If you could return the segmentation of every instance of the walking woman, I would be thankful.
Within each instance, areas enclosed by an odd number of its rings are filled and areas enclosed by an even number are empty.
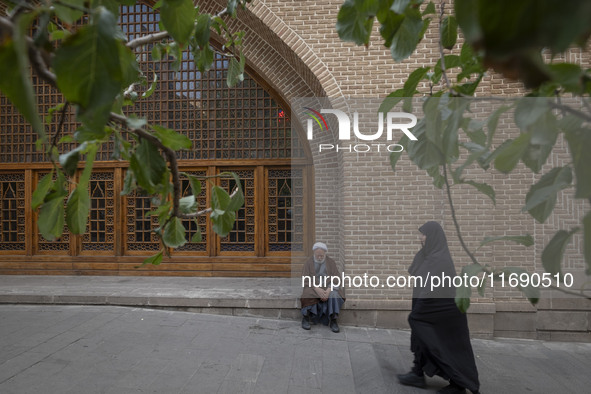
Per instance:
[[[431,221],[420,227],[422,248],[416,255],[409,269],[410,275],[422,277],[427,283],[413,288],[412,309],[408,319],[411,329],[411,351],[415,354],[411,372],[397,376],[401,384],[425,388],[425,375],[430,376],[438,375],[449,381],[449,385],[437,392],[447,394],[465,393],[467,389],[475,394],[479,392],[478,374],[470,341],[466,315],[459,310],[455,303],[455,289],[452,285],[439,287],[432,289],[428,278],[435,276],[447,276],[452,278],[457,274],[449,251],[445,234],[439,223]]]

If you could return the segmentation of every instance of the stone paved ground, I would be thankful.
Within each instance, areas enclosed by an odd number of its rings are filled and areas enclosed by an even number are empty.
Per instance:
[[[341,333],[334,334],[325,326],[314,326],[311,331],[303,331],[297,321],[226,316],[111,306],[0,305],[0,393],[84,394],[89,393],[274,393],[433,393],[447,383],[437,378],[429,379],[426,391],[398,385],[394,374],[406,372],[410,362],[409,332],[384,329],[342,327]],[[475,340],[473,344],[480,374],[483,393],[587,393],[591,384],[591,344],[546,342],[526,340]]]

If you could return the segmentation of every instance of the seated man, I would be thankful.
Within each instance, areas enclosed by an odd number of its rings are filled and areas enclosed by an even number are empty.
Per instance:
[[[345,300],[343,286],[331,288],[331,276],[341,277],[335,261],[326,255],[328,250],[326,244],[318,242],[313,245],[313,256],[307,260],[303,267],[302,278],[303,293],[301,298],[302,328],[308,331],[311,327],[310,322],[315,324],[321,322],[325,325],[329,325],[330,329],[335,333],[339,332],[339,327],[337,323],[337,319],[341,308]]]

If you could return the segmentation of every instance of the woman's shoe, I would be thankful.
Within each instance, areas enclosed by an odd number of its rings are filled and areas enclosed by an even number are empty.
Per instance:
[[[401,374],[397,375],[397,377],[400,383],[404,385],[418,387],[423,389],[426,385],[425,378],[424,376],[420,376],[411,371],[411,372],[405,374]]]

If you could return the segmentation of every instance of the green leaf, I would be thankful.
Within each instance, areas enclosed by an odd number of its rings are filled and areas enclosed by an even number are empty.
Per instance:
[[[57,17],[68,24],[72,24],[83,16],[83,12],[79,9],[83,9],[85,5],[85,0],[62,0],[53,4]]]
[[[211,67],[213,63],[215,53],[209,45],[208,45],[200,49],[193,48],[192,53],[194,57],[194,61],[199,71],[202,72],[208,71]]]
[[[58,197],[45,202],[42,206],[39,213],[38,224],[39,231],[46,240],[52,241],[58,238],[62,235],[64,226],[64,197]]]
[[[421,38],[421,34],[423,26],[423,21],[420,13],[418,9],[409,9],[405,14],[405,18],[400,27],[396,32],[392,40],[392,43],[390,47],[391,54],[393,59],[398,62],[408,58],[413,53]]]
[[[511,140],[506,140],[509,142],[500,146],[493,154],[496,158],[494,164],[496,169],[504,173],[508,173],[513,170],[528,147],[529,146],[530,134],[524,133],[515,139]]]
[[[430,141],[425,135],[425,122],[423,117],[413,129],[413,133],[417,138],[419,140],[409,142],[407,149],[408,149],[408,154],[411,160],[420,168],[424,170],[441,165],[445,163],[444,157],[437,144]]]
[[[86,231],[86,226],[89,214],[90,204],[90,199],[89,192],[86,186],[83,187],[79,185],[71,194],[68,200],[66,210],[66,220],[70,231],[74,234],[84,234]]]
[[[70,230],[73,234],[82,234],[86,232],[86,226],[89,214],[90,206],[90,199],[88,187],[89,182],[92,171],[94,161],[98,148],[95,144],[88,146],[86,158],[85,168],[80,176],[79,181],[77,186],[68,199],[66,209],[66,221]]]
[[[142,267],[146,265],[160,265],[163,259],[163,250],[162,250],[158,253],[150,257],[146,258],[143,262],[140,267]]]
[[[158,78],[158,74],[154,73],[153,81],[152,82],[148,90],[147,90],[143,93],[141,97],[145,99],[145,98],[149,98],[155,91],[157,86]]]
[[[454,0],[454,9],[458,24],[461,29],[466,40],[466,42],[471,43],[478,42],[482,37],[482,29],[479,22],[479,10],[480,2],[472,0]]]
[[[589,174],[589,170],[591,167],[591,143],[591,129],[583,128],[565,130],[565,134],[569,147],[571,156],[573,161],[576,178],[576,184],[575,198],[583,198],[587,199],[591,198],[591,177]]]
[[[90,128],[98,131],[102,130],[108,119],[116,97],[124,85],[124,78],[120,56],[119,38],[120,32],[114,15],[102,7],[98,7],[95,11],[90,24],[84,26],[66,40],[57,50],[53,62],[59,88],[67,100],[80,106],[79,117],[82,122]]]
[[[183,149],[190,149],[192,146],[192,141],[186,136],[179,133],[174,130],[163,127],[154,124],[153,128],[156,135],[162,143],[162,144],[171,149],[176,151]]]
[[[538,98],[526,97],[517,101],[514,117],[517,126],[524,130],[529,126],[535,123],[542,116],[549,112],[548,100],[545,98]]]
[[[155,185],[161,183],[167,171],[167,166],[165,161],[162,157],[157,147],[146,139],[142,139],[134,154],[132,156],[130,162],[130,166],[133,161],[133,170],[138,184],[148,192],[153,193]]]
[[[212,227],[215,233],[222,237],[227,236],[232,229],[234,225],[235,219],[235,211],[222,211],[214,209],[211,214],[210,217],[213,223]]]
[[[459,58],[463,68],[474,63],[476,57],[474,51],[473,47],[469,44],[467,43],[463,43],[461,47]]]
[[[441,139],[443,127],[443,121],[442,117],[444,113],[448,114],[447,108],[444,108],[445,102],[440,98],[430,97],[423,103],[423,108],[425,115],[424,119],[425,121],[425,137],[431,142],[441,148],[442,143]]]
[[[165,245],[172,248],[177,248],[184,245],[187,242],[185,238],[185,229],[183,225],[181,220],[177,217],[172,217],[169,221],[164,228],[164,232],[162,238]]]
[[[29,69],[29,63],[28,59],[27,46],[25,42],[25,33],[27,18],[19,14],[16,23],[19,27],[12,38],[3,38],[0,44],[0,90],[14,105],[23,116],[32,126],[34,131],[39,135],[43,141],[46,137],[42,121],[37,112],[37,105],[29,73],[24,71]]]
[[[244,80],[244,76],[245,58],[241,53],[239,62],[234,56],[230,59],[227,77],[227,87],[233,87],[238,83]]]
[[[425,15],[432,14],[436,14],[436,9],[434,4],[431,0],[425,9],[422,14],[423,16]]]
[[[222,188],[218,186],[213,186],[211,193],[211,203],[214,210],[222,211],[226,210],[230,202],[230,197],[228,193]]]
[[[131,173],[137,184],[140,187],[144,190],[149,194],[155,193],[155,185],[151,182],[149,170],[146,169],[135,154],[132,154],[129,160],[130,161],[129,172]]]
[[[236,9],[239,1],[237,0],[228,0],[227,5],[228,13],[233,17],[237,16],[236,15]]]
[[[202,242],[202,235],[201,231],[200,226],[197,220],[194,220],[195,225],[195,232],[191,238],[191,240],[190,242],[194,243],[198,243]]]
[[[510,106],[503,105],[496,109],[489,117],[487,121],[487,147],[490,147],[492,143],[494,135],[496,131],[499,119],[501,115],[511,108]]]
[[[340,39],[344,41],[353,42],[358,45],[368,45],[374,20],[379,6],[379,1],[371,0],[372,1],[356,0],[346,0],[341,7],[338,13],[337,18],[336,29]]]
[[[394,12],[390,9],[382,9],[377,13],[377,17],[380,23],[380,34],[384,39],[384,46],[389,48],[392,44],[392,40],[394,36],[400,27],[405,18],[404,14],[399,14]]]
[[[403,91],[404,97],[412,97],[416,93],[416,89],[420,81],[424,79],[425,76],[430,69],[429,67],[420,67],[422,68],[415,69],[407,78],[405,82],[403,87]]]
[[[460,286],[456,288],[455,304],[462,313],[466,313],[469,308],[470,304],[470,299],[472,291],[470,287],[466,286]]]
[[[100,140],[106,137],[107,134],[104,128],[95,129],[91,129],[83,125],[82,125],[74,132],[74,137],[77,142],[82,143],[95,140]]]
[[[465,183],[475,187],[477,190],[489,197],[492,201],[494,205],[496,205],[496,201],[495,197],[496,195],[494,189],[489,185],[485,183],[481,183],[473,181],[466,181],[462,182]]]
[[[209,46],[210,36],[210,29],[212,21],[210,14],[201,14],[197,17],[196,24],[196,28],[194,36],[196,42],[199,47],[203,48]]]
[[[194,195],[190,195],[179,199],[179,209],[181,213],[186,214],[190,214],[195,212],[197,205],[197,203]]]
[[[119,52],[119,58],[121,67],[122,79],[122,87],[126,87],[138,81],[140,73],[138,64],[135,56],[131,49],[124,45],[118,40],[117,45]]]
[[[549,111],[540,117],[531,125],[527,127],[529,133],[531,137],[529,144],[522,157],[524,164],[534,172],[538,173],[546,162],[558,137],[558,131],[556,117]]]
[[[147,125],[147,119],[143,118],[139,118],[134,114],[129,115],[125,120],[127,125],[130,129],[140,129]]]
[[[120,194],[122,196],[130,194],[137,187],[136,182],[135,176],[133,171],[126,171],[126,173],[124,181],[123,188]]]
[[[233,176],[235,183],[237,189],[235,194],[231,198],[231,200],[226,209],[229,211],[238,211],[244,204],[244,198],[243,191],[240,179],[236,173],[232,172],[231,175]]]
[[[410,0],[394,0],[394,1],[390,9],[396,13],[400,14],[404,13],[407,7],[410,2]]]
[[[572,172],[570,167],[556,167],[547,173],[535,184],[531,186],[529,191],[526,196],[526,204],[523,209],[524,213],[526,211],[540,223],[544,223],[553,210],[557,199],[557,193],[571,185],[572,181]]]
[[[173,39],[183,46],[189,39],[195,27],[195,23],[196,11],[192,0],[163,0],[160,12],[161,21],[167,31],[169,32]]]
[[[529,277],[528,284],[529,285],[524,287],[520,285],[517,286],[518,289],[521,290],[531,303],[534,305],[539,301],[540,295],[540,291],[538,287],[534,287],[531,285],[532,281],[531,279],[531,275],[528,274]],[[508,276],[512,274],[519,276],[523,274],[528,272],[524,269],[519,267],[504,267],[503,272]],[[518,283],[521,283],[520,279]]]
[[[33,210],[37,209],[43,203],[46,196],[49,191],[53,185],[53,175],[54,173],[53,170],[47,174],[41,179],[33,193],[32,198],[31,205]]]
[[[542,253],[542,261],[545,271],[553,274],[561,273],[561,263],[564,251],[571,238],[574,233],[578,232],[579,228],[577,227],[570,231],[560,230],[556,233],[544,249]]]
[[[73,176],[77,169],[77,167],[80,157],[80,152],[86,148],[86,143],[83,143],[73,150],[64,154],[60,155],[59,160],[60,165],[68,176]]]
[[[192,175],[188,174],[184,174],[189,180],[189,182],[194,196],[198,196],[201,192],[201,181],[196,177]]]
[[[85,167],[81,175],[78,184],[79,188],[80,187],[86,188],[89,182],[92,171],[94,161],[98,150],[98,145],[92,144],[85,150],[86,154],[86,158]]]
[[[552,64],[548,65],[551,75],[553,80],[565,89],[566,92],[577,93],[582,93],[584,89],[584,77],[585,73],[578,64],[566,63],[561,63],[557,64]]]
[[[377,112],[387,113],[388,112],[405,97],[405,89],[398,89],[387,96],[382,102]]]
[[[528,234],[523,236],[506,236],[488,237],[484,238],[477,250],[483,246],[490,243],[498,241],[511,241],[528,247],[534,244],[534,238]]]
[[[433,185],[439,189],[443,187],[445,183],[445,179],[441,174],[439,166],[433,166],[435,167],[427,168],[426,170],[429,175],[433,178]]]
[[[456,19],[453,15],[445,17],[442,22],[441,29],[441,42],[443,47],[447,49],[452,49],[456,43],[457,39],[457,27],[458,27]]]

